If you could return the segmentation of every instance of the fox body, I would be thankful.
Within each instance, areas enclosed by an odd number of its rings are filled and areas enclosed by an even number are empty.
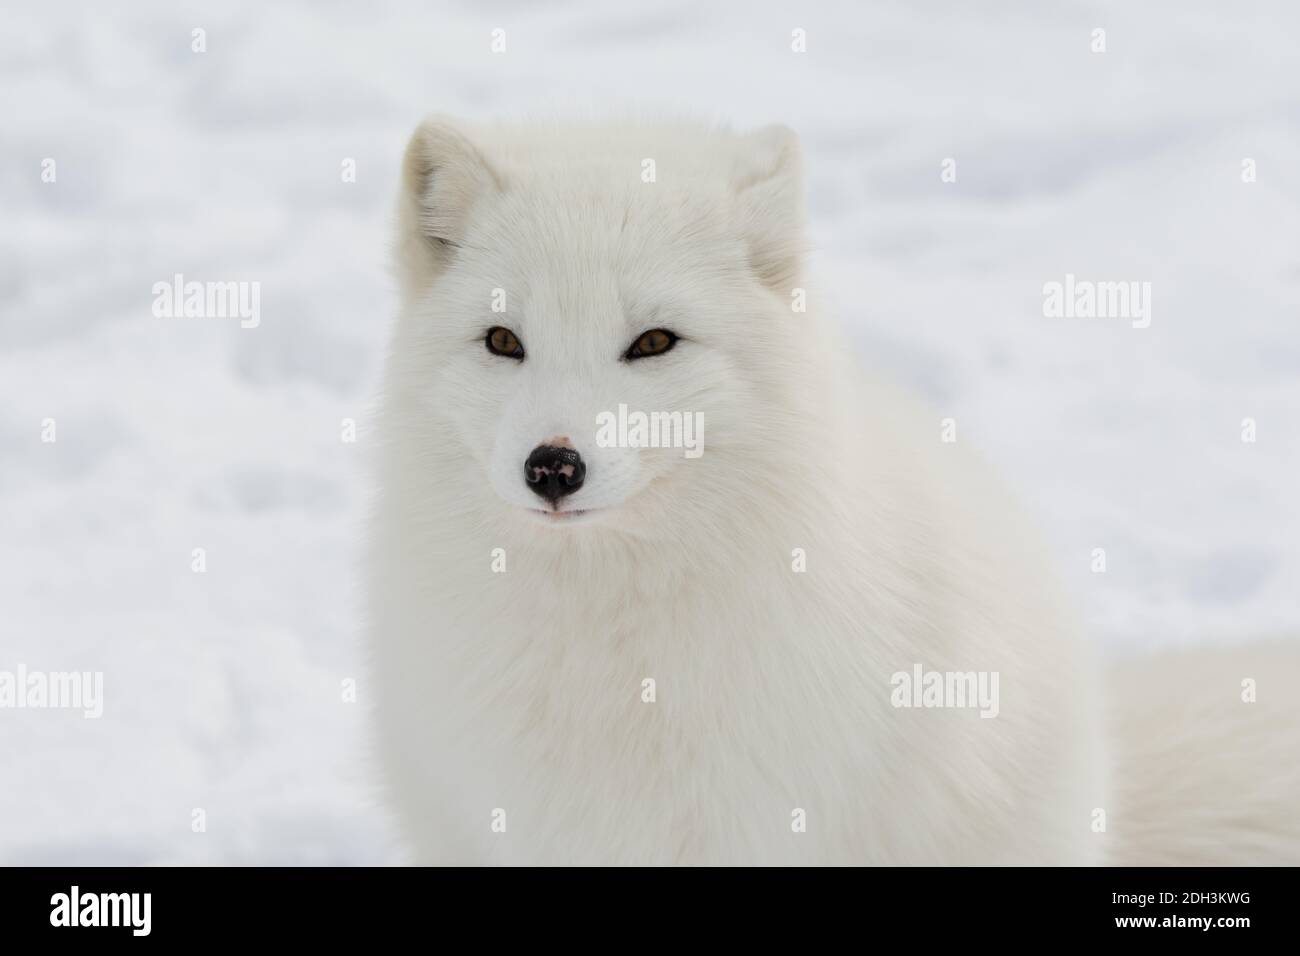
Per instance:
[[[387,789],[416,861],[448,863],[676,863],[1091,864],[1107,859],[1104,819],[1115,761],[1101,744],[1104,721],[1092,662],[1015,507],[969,454],[892,387],[866,379],[804,289],[801,155],[794,134],[779,126],[745,134],[688,125],[472,126],[435,117],[416,131],[404,159],[396,254],[402,296],[380,414],[379,492],[370,539],[370,611],[380,747]],[[696,450],[599,439],[599,424],[621,408],[688,416],[704,425]],[[950,698],[901,693],[899,675],[995,675],[996,715]]]

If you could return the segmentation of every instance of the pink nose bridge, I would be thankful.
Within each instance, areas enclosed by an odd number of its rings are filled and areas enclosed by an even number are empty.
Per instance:
[[[576,470],[574,466],[570,464],[565,463],[559,465],[559,467],[553,471],[550,467],[542,466],[533,466],[532,471],[534,481],[540,480],[553,473],[557,474],[567,479],[571,479],[575,476]]]
[[[564,448],[577,450],[568,436],[555,435],[545,440],[542,444],[554,448]],[[569,479],[573,478],[575,471],[574,465],[561,463],[556,471],[560,475]],[[534,466],[534,476],[540,478],[551,473],[551,469],[543,466]]]

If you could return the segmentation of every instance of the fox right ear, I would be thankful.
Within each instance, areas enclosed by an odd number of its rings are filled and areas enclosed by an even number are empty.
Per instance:
[[[407,146],[403,162],[399,217],[401,230],[399,253],[404,268],[417,275],[442,268],[450,259],[464,236],[471,208],[486,192],[503,190],[503,180],[481,152],[453,122],[441,117],[431,117],[418,127]]]
[[[748,243],[751,266],[761,281],[785,297],[799,281],[804,251],[804,213],[801,154],[797,135],[788,127],[773,125],[742,136],[741,158],[734,173],[741,232]]]

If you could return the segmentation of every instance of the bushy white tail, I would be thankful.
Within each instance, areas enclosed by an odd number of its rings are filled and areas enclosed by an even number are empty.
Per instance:
[[[1115,665],[1111,677],[1110,738],[1115,756],[1112,784],[1113,805],[1108,811],[1108,862],[1113,865],[1300,865],[1300,641],[1175,651]]]

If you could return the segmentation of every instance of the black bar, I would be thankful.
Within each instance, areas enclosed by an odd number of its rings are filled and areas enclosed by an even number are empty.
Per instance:
[[[849,933],[849,940],[880,943],[899,935],[922,946],[944,941],[984,946],[1000,941],[1123,939],[1157,945],[1203,939],[1219,946],[1295,932],[1294,869],[684,869],[587,869],[61,868],[0,868],[0,921],[6,943],[63,944],[74,933],[78,944],[168,942],[360,945],[411,934],[423,946],[457,948],[463,933],[480,945],[517,937],[539,947],[588,939],[612,948],[649,942],[673,946],[671,933],[697,927],[692,938],[810,941]],[[79,903],[78,919],[118,914],[118,926],[52,926],[52,919],[69,922],[74,885]],[[148,893],[148,935],[143,934],[144,898],[115,895]],[[99,894],[115,894],[105,907]]]

